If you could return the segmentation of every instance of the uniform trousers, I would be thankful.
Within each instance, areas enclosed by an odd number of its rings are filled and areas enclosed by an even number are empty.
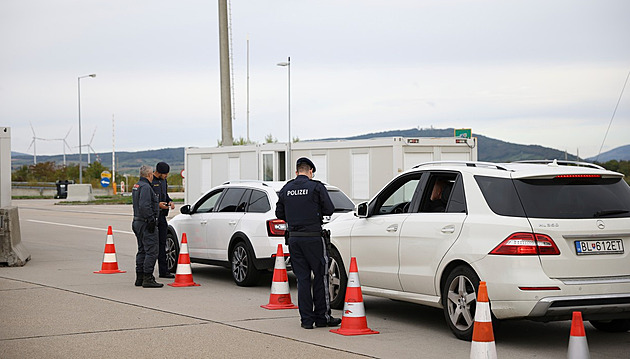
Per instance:
[[[159,244],[157,260],[159,272],[159,275],[164,275],[169,273],[168,268],[166,257],[166,242],[168,230],[168,226],[167,221],[165,216],[160,215],[158,218],[157,227],[159,239]]]
[[[138,251],[136,257],[136,273],[153,273],[158,254],[158,232],[156,227],[151,234],[148,229],[148,225],[145,221],[134,220],[132,224],[132,228],[136,236],[138,245]]]
[[[291,237],[289,241],[290,258],[293,271],[297,278],[298,286],[298,306],[302,324],[309,325],[315,324],[325,325],[328,321],[330,314],[328,279],[327,271],[328,269],[328,257],[324,240],[320,237]],[[313,273],[313,277],[311,281],[311,273]]]

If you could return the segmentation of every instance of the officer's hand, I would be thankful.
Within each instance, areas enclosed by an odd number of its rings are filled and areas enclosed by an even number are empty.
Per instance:
[[[170,205],[170,209],[174,209],[175,207],[174,203],[172,201],[168,204]]]

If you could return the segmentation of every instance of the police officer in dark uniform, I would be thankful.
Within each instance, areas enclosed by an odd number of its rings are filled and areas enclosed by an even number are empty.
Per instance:
[[[138,251],[136,257],[136,278],[135,285],[147,288],[154,288],[163,287],[163,284],[156,282],[153,273],[158,253],[158,234],[156,230],[158,213],[158,199],[151,185],[153,174],[151,167],[144,165],[140,168],[140,179],[134,186],[132,190],[132,197],[134,217],[132,224],[132,228],[136,236],[138,245]]]
[[[279,193],[279,198],[276,208],[276,217],[284,220],[288,223],[289,239],[289,246],[292,268],[298,280],[298,304],[302,328],[312,329],[314,325],[318,327],[335,326],[339,325],[342,320],[331,316],[328,286],[328,258],[327,247],[322,236],[322,216],[331,216],[334,211],[334,206],[324,185],[320,182],[312,179],[316,167],[309,158],[301,157],[296,164],[296,178],[288,182]],[[311,283],[311,271],[314,277]]]
[[[168,195],[167,190],[168,186],[167,181],[167,177],[171,167],[165,162],[158,162],[155,171],[153,174],[152,186],[154,191],[158,197],[159,207],[159,212],[157,225],[158,229],[159,244],[157,261],[158,265],[159,278],[174,278],[174,275],[169,272],[166,257],[166,241],[168,229],[167,219],[169,209],[174,209],[174,205],[171,199]]]

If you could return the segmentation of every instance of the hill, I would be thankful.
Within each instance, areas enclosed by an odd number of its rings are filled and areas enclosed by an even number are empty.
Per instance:
[[[480,161],[499,162],[508,162],[521,160],[544,159],[560,159],[577,160],[576,156],[571,154],[567,154],[563,151],[536,145],[521,145],[503,141],[484,136],[480,134],[473,133],[473,137],[477,137],[478,141],[478,158]],[[422,129],[415,128],[403,130],[395,130],[383,132],[366,134],[362,135],[345,138],[329,138],[329,140],[354,139],[365,139],[381,137],[393,137],[397,136],[408,137],[453,137],[454,133],[454,129]]]
[[[525,145],[512,143],[488,137],[476,133],[472,133],[478,140],[478,157],[479,161],[500,162],[506,162],[535,159],[560,159],[577,160],[576,156],[556,149],[535,145]],[[116,152],[116,168],[118,173],[136,174],[138,169],[141,164],[155,165],[158,161],[165,161],[171,165],[171,173],[178,172],[184,167],[184,147],[131,152]],[[365,139],[381,137],[453,137],[454,129],[426,129],[412,128],[414,129],[394,130],[342,138],[327,138],[322,140],[346,140]],[[630,144],[609,151],[600,155],[598,161],[602,163],[612,159],[621,160],[630,160]],[[33,163],[32,155],[12,153],[12,168],[15,169],[24,165],[29,165]],[[55,155],[53,156],[38,156],[38,162],[55,161],[58,165],[63,163],[63,155]],[[111,153],[97,153],[96,157],[107,167],[111,167]],[[73,163],[78,163],[78,154],[66,155],[66,162]],[[87,159],[87,154],[83,154],[84,164]],[[91,160],[95,161],[95,155],[91,154]],[[595,158],[588,158],[589,162]]]
[[[608,151],[600,154],[601,155],[588,158],[586,160],[590,162],[598,161],[596,162],[602,163],[613,160],[623,161],[621,160],[630,161],[630,145],[625,145]]]

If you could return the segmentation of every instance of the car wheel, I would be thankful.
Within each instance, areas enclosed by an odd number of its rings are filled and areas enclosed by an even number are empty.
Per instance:
[[[330,301],[330,307],[336,309],[343,309],[344,305],[347,282],[347,276],[344,265],[342,261],[341,256],[337,249],[333,247],[330,251],[329,256],[328,277]]]
[[[479,284],[479,278],[475,272],[470,268],[466,266],[458,266],[448,276],[442,294],[442,301],[445,318],[451,330],[456,337],[460,339],[470,341],[472,337],[473,326],[476,307],[476,294]]]
[[[173,233],[169,232],[166,238],[166,256],[167,268],[170,273],[175,273],[177,268],[179,251],[179,245],[176,237]]]
[[[244,242],[239,242],[233,247],[231,256],[232,272],[233,279],[238,286],[251,286],[257,283],[260,273],[254,266],[253,262],[254,256],[251,250],[246,246]]]
[[[630,319],[613,319],[615,320],[604,321],[594,320],[590,320],[590,323],[597,329],[606,332],[627,332],[630,328]]]

